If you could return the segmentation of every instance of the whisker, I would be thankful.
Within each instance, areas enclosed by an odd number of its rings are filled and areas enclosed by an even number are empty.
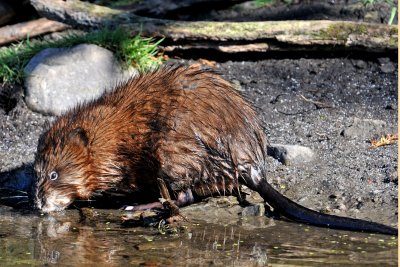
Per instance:
[[[0,200],[8,199],[19,198],[28,198],[28,196],[10,196],[8,197],[0,197]]]
[[[22,201],[20,201],[15,204],[18,205],[22,203],[27,203],[30,201],[24,200]]]
[[[0,188],[0,190],[10,191],[17,192],[24,194],[29,194],[25,191],[18,190],[16,189],[4,188]]]

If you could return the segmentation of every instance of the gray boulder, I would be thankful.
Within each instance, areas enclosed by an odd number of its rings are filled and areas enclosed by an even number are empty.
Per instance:
[[[124,71],[112,53],[108,50],[98,46],[90,44],[83,44],[70,48],[49,48],[42,51],[33,57],[25,68],[25,100],[27,104],[32,110],[46,114],[59,115],[79,103],[99,97],[106,89],[111,89],[124,80],[133,75],[134,71]]]

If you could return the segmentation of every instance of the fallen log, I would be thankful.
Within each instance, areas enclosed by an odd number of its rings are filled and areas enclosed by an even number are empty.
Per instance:
[[[191,22],[156,19],[143,17],[124,11],[75,0],[31,0],[32,4],[42,16],[75,26],[93,27],[97,28],[122,26],[128,29],[134,34],[140,33],[147,36],[162,37],[173,41],[175,45],[182,43],[194,45],[207,41],[227,45],[237,45],[263,43],[263,48],[273,46],[275,50],[291,48],[295,51],[300,46],[302,51],[309,49],[315,50],[315,46],[326,46],[336,50],[361,50],[378,52],[383,51],[397,51],[397,39],[398,31],[397,26],[347,21],[272,21],[250,22],[217,22],[203,21]],[[245,45],[240,49],[246,49]],[[255,46],[249,46],[252,50]]]
[[[206,7],[212,6],[213,10],[217,10],[230,7],[236,4],[243,3],[249,0],[182,0],[178,1],[174,0],[148,0],[146,1],[132,1],[132,3],[126,3],[126,5],[120,5],[117,9],[129,11],[139,15],[153,17],[161,18],[165,18],[190,10],[198,11],[199,9],[202,10]]]
[[[66,24],[56,21],[49,20],[45,18],[41,18],[36,20],[16,24],[2,27],[0,29],[0,45],[1,45],[16,41],[29,37],[32,37],[47,33],[53,32],[60,31],[70,28],[70,26]]]

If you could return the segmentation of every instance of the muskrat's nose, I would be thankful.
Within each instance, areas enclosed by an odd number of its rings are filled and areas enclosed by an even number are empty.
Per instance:
[[[35,188],[32,186],[28,192],[29,200],[29,207],[34,210],[40,210],[42,206],[42,204],[40,200],[38,198],[36,193],[35,192]]]
[[[33,198],[31,201],[31,205],[32,209],[37,210],[41,210],[43,205],[42,206],[42,201],[36,198]]]

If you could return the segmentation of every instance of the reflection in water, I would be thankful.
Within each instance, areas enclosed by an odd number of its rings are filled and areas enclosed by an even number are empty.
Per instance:
[[[121,264],[121,261],[115,256],[119,250],[124,250],[124,240],[121,240],[118,231],[110,231],[106,224],[95,226],[80,225],[75,221],[63,221],[69,217],[56,218],[50,217],[38,221],[37,226],[33,231],[34,241],[34,250],[33,252],[35,259],[39,259],[42,264],[51,263],[59,263],[76,265],[80,263],[102,263],[111,266]],[[127,234],[128,231],[123,231]]]
[[[247,217],[231,224],[227,223],[223,225],[192,220],[184,226],[186,230],[177,234],[160,234],[156,228],[130,228],[121,226],[119,211],[98,210],[98,215],[89,220],[82,221],[77,211],[71,210],[51,216],[43,216],[31,214],[22,214],[0,207],[0,266],[17,264],[28,265],[60,264],[65,265],[94,265],[119,266],[123,265],[170,266],[262,266],[267,265],[296,266],[300,265],[311,266],[358,266],[363,265],[374,266],[397,266],[397,238],[387,236],[339,231],[311,227],[280,221],[272,221],[266,218],[254,217]]]

